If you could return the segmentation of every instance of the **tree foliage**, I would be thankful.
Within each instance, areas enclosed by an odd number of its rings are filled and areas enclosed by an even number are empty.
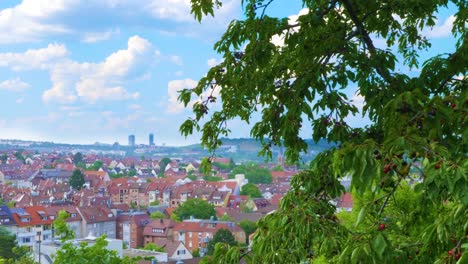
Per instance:
[[[262,198],[262,194],[258,187],[254,184],[250,183],[248,183],[243,186],[240,194],[243,195],[247,195],[251,197],[252,198]]]
[[[251,162],[249,163],[245,163],[238,166],[234,167],[230,173],[229,177],[234,178],[236,174],[244,174],[246,179],[248,179],[249,183],[256,183],[254,184],[263,183],[271,183],[272,181],[272,175],[270,171],[266,168],[261,168],[258,164]]]
[[[218,243],[224,243],[224,244],[232,246],[237,244],[237,243],[233,234],[227,229],[222,228],[217,231],[213,237],[213,239],[209,241],[207,248],[207,255],[211,255],[214,253],[215,245]]]
[[[65,210],[60,210],[58,214],[56,219],[54,220],[53,225],[55,231],[55,235],[59,236],[62,242],[75,238],[75,233],[67,224],[66,220],[68,219],[69,215]]]
[[[96,241],[93,245],[89,245],[85,242],[82,242],[78,247],[69,242],[63,244],[61,248],[57,251],[54,257],[54,263],[57,264],[65,263],[76,264],[88,263],[103,264],[118,264],[127,263],[129,264],[134,262],[127,258],[121,259],[118,257],[117,252],[112,250],[108,250],[106,247],[108,243],[106,240],[105,235],[96,239]]]
[[[79,169],[75,169],[73,172],[69,182],[70,182],[70,186],[77,190],[81,190],[82,189],[84,184],[85,184],[84,176],[81,170]]]
[[[222,38],[215,44],[214,49],[223,56],[223,62],[209,70],[195,88],[182,91],[178,99],[187,105],[194,96],[201,99],[193,105],[194,117],[187,119],[179,128],[184,136],[200,130],[202,145],[213,151],[222,144],[220,137],[229,135],[228,121],[238,118],[248,123],[253,122],[251,135],[263,144],[262,154],[271,157],[272,145],[283,145],[288,163],[300,162],[300,153],[307,151],[307,144],[301,136],[302,131],[317,141],[324,139],[336,146],[318,155],[308,169],[292,178],[290,191],[282,200],[278,210],[259,221],[250,252],[238,247],[219,246],[213,257],[219,263],[237,263],[241,256],[253,263],[298,263],[326,258],[337,263],[450,263],[467,261],[468,205],[467,147],[468,63],[468,2],[458,0],[395,1],[365,0],[346,0],[302,1],[305,10],[295,19],[273,16],[268,7],[276,0],[243,0],[244,19],[232,21]],[[438,53],[424,33],[435,24],[437,13],[448,6],[454,12],[451,36],[454,40],[450,53]],[[336,217],[336,209],[329,201],[340,196],[345,191],[339,180],[345,176],[352,176],[351,191],[362,201],[352,226]],[[192,0],[192,12],[199,21],[203,15],[212,14],[223,1],[213,0]],[[346,118],[359,113],[369,119],[369,125],[362,127],[346,123]],[[359,87],[350,93],[363,100],[359,107],[348,98],[351,87]],[[412,214],[402,207],[405,203],[414,207]],[[411,188],[404,187],[405,182],[419,182]],[[397,198],[403,189],[408,200]],[[432,55],[427,59],[419,56],[424,53]],[[260,120],[256,122],[256,112],[260,112]],[[400,69],[419,69],[411,72]],[[282,43],[271,41],[280,38]]]
[[[165,252],[165,249],[163,247],[159,246],[154,243],[149,243],[145,245],[143,249],[157,252]]]
[[[74,154],[72,160],[75,165],[78,165],[79,163],[83,163],[83,154],[80,152],[78,152]]]
[[[248,239],[251,234],[252,234],[256,231],[257,227],[256,223],[249,220],[244,219],[239,222],[239,226],[243,229],[246,235],[247,240],[247,244],[249,242]]]
[[[95,161],[89,168],[86,169],[88,170],[97,171],[101,168],[103,167],[103,162],[104,161],[99,160]]]
[[[162,158],[159,162],[160,172],[160,174],[164,175],[165,170],[168,164],[171,163],[171,159],[167,157]]]
[[[167,218],[165,214],[159,211],[154,211],[156,212],[152,212],[150,215],[150,218],[153,219],[163,219]]]
[[[16,236],[3,227],[0,227],[0,260],[4,260],[7,263],[15,263],[21,259],[28,257],[28,250],[24,247],[19,247],[16,241]]]
[[[181,220],[190,219],[188,218],[193,217],[196,219],[209,219],[212,217],[216,217],[216,211],[213,205],[206,201],[198,198],[189,199],[180,205],[178,207],[173,213]]]

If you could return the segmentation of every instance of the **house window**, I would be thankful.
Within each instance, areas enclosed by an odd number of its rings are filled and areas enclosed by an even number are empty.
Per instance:
[[[191,239],[192,236],[192,232],[189,232],[189,236]]]
[[[182,255],[186,254],[186,251],[184,250],[177,250],[177,255]]]
[[[23,238],[22,239],[22,243],[30,243],[31,242],[31,238],[29,237],[25,237]]]
[[[72,213],[70,216],[71,218],[75,218],[76,217],[76,213]]]
[[[154,233],[163,233],[163,230],[158,228],[153,228],[152,231]]]
[[[189,247],[192,247],[192,241],[189,242]]]

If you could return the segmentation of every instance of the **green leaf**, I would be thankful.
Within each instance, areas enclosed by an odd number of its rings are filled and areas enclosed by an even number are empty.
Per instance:
[[[374,250],[377,254],[380,260],[382,258],[387,246],[387,244],[384,237],[381,233],[378,233],[376,237],[374,239],[372,243],[372,246]]]
[[[359,212],[355,225],[356,226],[358,226],[364,219],[366,215],[367,211],[367,207],[363,206]]]

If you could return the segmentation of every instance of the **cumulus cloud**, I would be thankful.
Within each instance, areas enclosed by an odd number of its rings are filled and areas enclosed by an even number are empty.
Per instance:
[[[176,55],[171,55],[170,57],[169,55],[169,60],[173,63],[179,66],[182,66],[183,65],[183,61],[181,57]]]
[[[175,114],[179,113],[185,109],[185,108],[183,103],[178,102],[179,91],[186,89],[190,89],[195,87],[199,83],[192,79],[184,79],[182,80],[173,80],[168,83],[168,103],[167,112]],[[203,99],[205,99],[210,96],[219,97],[221,89],[221,86],[215,86],[213,91],[209,89],[203,93],[199,98],[192,98],[190,102],[188,103],[187,107],[192,107],[195,102],[199,102]],[[218,107],[220,106],[219,101],[215,106]]]
[[[219,64],[221,62],[219,61],[218,60],[214,58],[210,58],[207,62],[207,64],[210,68],[215,66]]]
[[[62,12],[69,8],[73,8],[73,5],[78,1],[74,0],[67,1],[63,0],[46,1],[48,0],[23,0],[21,3],[11,8],[0,10],[0,33],[0,43],[3,44],[33,41],[41,40],[45,34],[49,35],[58,34],[66,34],[70,31],[66,26],[52,23],[46,21],[45,18],[49,17]]]
[[[36,49],[30,49],[23,53],[0,53],[0,67],[10,67],[12,70],[17,71],[37,69],[44,70],[48,69],[52,65],[62,60],[67,56],[68,52],[65,46],[61,44],[49,44],[46,48]]]
[[[168,106],[167,111],[170,113],[177,113],[181,112],[184,108],[184,105],[177,100],[179,95],[179,91],[183,89],[189,88],[193,88],[197,85],[197,81],[196,81],[192,79],[185,79],[181,80],[173,80],[168,83]]]
[[[54,101],[62,103],[70,103],[75,102],[78,98],[88,102],[93,103],[99,100],[118,100],[135,99],[139,98],[139,92],[131,93],[124,87],[125,83],[129,80],[137,79],[146,73],[147,67],[151,64],[154,52],[151,43],[147,40],[138,36],[134,36],[128,39],[127,48],[115,52],[111,54],[103,61],[98,63],[80,62],[73,61],[67,57],[68,51],[64,45],[55,44],[51,44],[46,48],[33,50],[29,50],[23,53],[0,53],[0,67],[8,67],[15,71],[38,70],[45,70],[49,72],[52,87],[44,92],[42,97],[45,102],[50,102]],[[13,83],[11,80],[3,85],[11,87]],[[16,84],[20,83],[16,80]]]
[[[453,24],[455,20],[455,16],[451,15],[441,24],[435,26],[431,28],[425,30],[424,35],[425,35],[430,38],[440,38],[447,37],[451,35],[451,31],[453,27]]]
[[[6,90],[16,92],[20,92],[30,87],[30,84],[27,83],[23,81],[19,78],[14,78],[16,79],[11,79],[0,82],[0,90]]]
[[[94,1],[72,0],[22,0],[17,5],[0,10],[0,43],[6,44],[35,41],[39,41],[51,36],[65,35],[77,37],[84,42],[95,42],[109,39],[120,31],[111,28],[120,27],[136,28],[147,27],[172,34],[175,32],[183,34],[194,34],[194,30],[188,30],[187,25],[204,33],[209,33],[213,28],[224,29],[225,26],[241,8],[238,0],[229,0],[225,1],[215,18],[206,18],[203,27],[199,26],[190,12],[190,0],[143,0],[139,1],[127,0],[112,0]],[[199,31],[198,35],[204,36]]]
[[[89,43],[93,43],[110,39],[112,36],[121,34],[120,33],[120,29],[118,28],[114,29],[111,29],[104,32],[86,32],[82,38],[82,42]]]
[[[306,15],[309,11],[309,9],[307,8],[302,8],[297,15],[292,15],[288,17],[288,23],[289,25],[293,25],[298,23],[298,18],[303,15]],[[271,41],[270,39],[271,43],[272,43],[277,46],[280,47],[284,46],[284,39],[287,32],[288,31],[285,31],[281,34],[272,36]],[[299,27],[295,28],[293,28],[289,29],[289,33],[294,33],[298,31],[299,29]]]

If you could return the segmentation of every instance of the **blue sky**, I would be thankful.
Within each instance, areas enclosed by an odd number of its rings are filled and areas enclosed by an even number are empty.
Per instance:
[[[148,133],[155,133],[156,144],[181,145],[198,142],[198,135],[184,139],[177,130],[184,119],[191,115],[189,111],[176,102],[177,90],[192,86],[213,65],[221,59],[212,49],[214,43],[221,35],[230,20],[241,16],[240,0],[226,0],[214,18],[207,18],[200,24],[195,22],[189,11],[189,0],[103,0],[99,1],[73,0],[10,0],[0,2],[0,96],[0,138],[9,138],[73,143],[116,142],[127,144],[128,134],[135,134],[137,143],[147,143]],[[437,26],[425,32],[433,41],[437,52],[453,50],[454,40],[449,37],[453,12],[448,9],[441,12]],[[300,1],[275,1],[270,10],[272,15],[283,16],[298,14],[301,9]],[[232,137],[248,137],[249,129],[234,122]],[[355,116],[349,120],[356,123],[364,122]],[[350,95],[354,94],[351,86]]]

